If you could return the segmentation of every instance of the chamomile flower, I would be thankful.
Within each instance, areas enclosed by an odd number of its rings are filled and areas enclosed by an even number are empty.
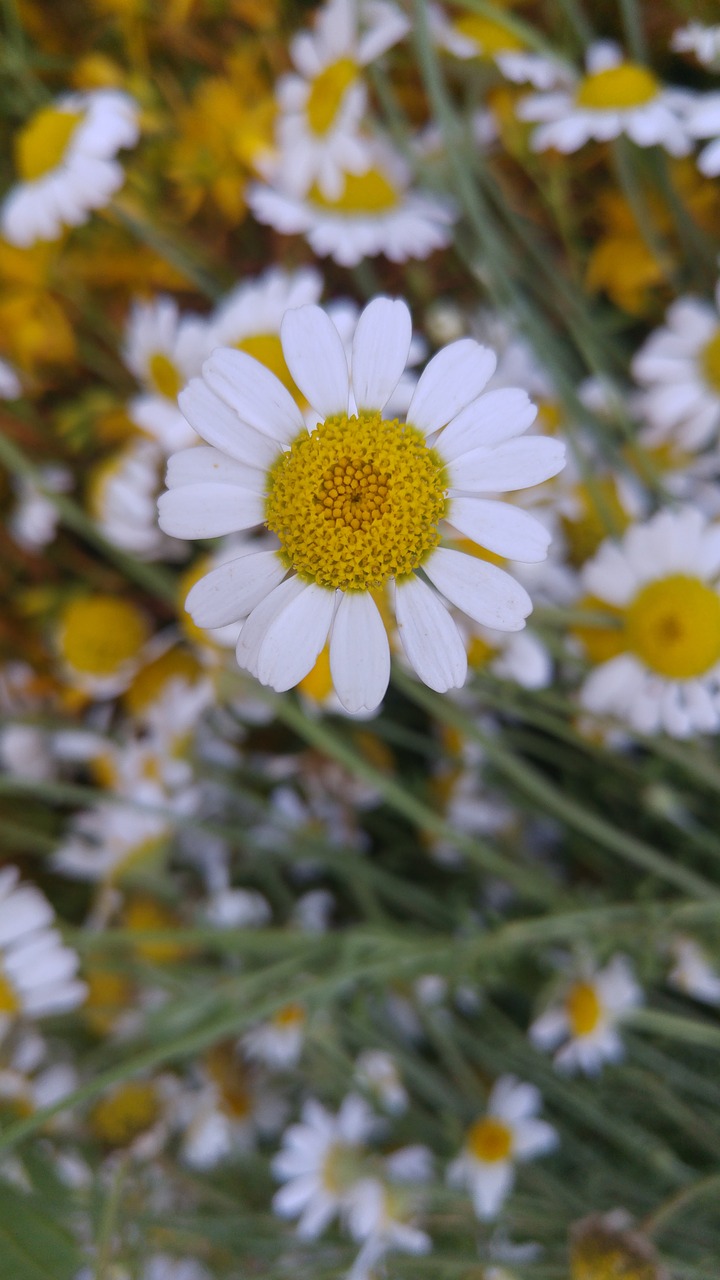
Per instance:
[[[631,526],[620,543],[607,540],[583,570],[582,581],[595,607],[609,611],[609,626],[584,628],[581,638],[590,659],[599,663],[587,678],[580,694],[583,707],[598,715],[616,716],[638,732],[651,734],[664,731],[680,739],[720,729],[720,526],[709,524],[697,510],[662,511],[645,524]]]
[[[693,52],[703,66],[714,69],[720,69],[720,25],[706,25],[696,21],[691,21],[686,26],[676,29],[673,33],[671,41],[671,48],[677,52]]]
[[[341,266],[356,266],[363,258],[383,255],[395,262],[426,258],[430,253],[448,245],[457,214],[451,202],[446,198],[412,188],[410,171],[404,160],[386,146],[375,143],[369,153],[367,166],[361,174],[346,172],[340,193],[328,198],[315,184],[304,195],[297,195],[288,188],[281,165],[269,171],[267,183],[255,183],[248,190],[248,202],[255,217],[283,234],[303,234],[318,257],[330,257]]]
[[[642,991],[635,980],[629,961],[623,956],[617,955],[603,969],[595,971],[587,964],[575,980],[566,985],[560,1001],[552,1004],[532,1023],[529,1032],[532,1043],[543,1050],[556,1050],[554,1062],[558,1070],[572,1072],[579,1070],[590,1075],[598,1074],[605,1062],[616,1062],[622,1058],[624,1051],[618,1028],[619,1021],[642,1002]]]
[[[84,999],[86,987],[76,976],[80,961],[75,952],[63,944],[59,933],[52,925],[54,914],[49,902],[33,884],[19,884],[19,873],[15,867],[4,867],[0,873],[0,1035],[4,1034],[13,1020],[19,1017],[36,1018],[77,1008]]]
[[[713,92],[696,99],[689,107],[686,117],[686,128],[691,137],[709,141],[699,154],[697,160],[698,168],[706,177],[714,177],[720,174],[720,92]]]
[[[371,161],[369,143],[358,132],[367,104],[367,90],[362,78],[362,68],[372,62],[404,36],[410,27],[407,19],[395,5],[384,0],[330,0],[318,12],[314,33],[302,32],[291,41],[290,52],[298,74],[284,75],[275,87],[280,114],[276,129],[284,178],[289,192],[303,196],[315,183],[322,196],[332,200],[341,197],[346,173],[361,174],[367,170]]]
[[[128,368],[144,386],[144,392],[129,403],[129,416],[167,452],[196,443],[197,438],[178,408],[177,401],[178,392],[194,374],[199,373],[203,360],[210,351],[211,341],[207,322],[198,315],[181,316],[176,301],[170,296],[162,295],[150,302],[135,302],[126,329],[124,359]]]
[[[196,1169],[211,1169],[232,1153],[253,1150],[260,1135],[276,1134],[286,1120],[286,1107],[281,1098],[268,1089],[263,1076],[247,1068],[232,1042],[222,1041],[212,1047],[198,1063],[199,1088],[185,1091],[178,1098],[178,1118],[183,1128],[182,1153],[186,1162]]]
[[[72,599],[62,613],[56,633],[56,644],[62,663],[64,676],[71,685],[92,697],[111,697],[127,688],[139,665],[149,636],[148,624],[144,615],[133,602],[109,595],[89,595]]]
[[[129,441],[118,453],[102,461],[92,472],[88,489],[89,508],[106,538],[115,546],[132,553],[142,560],[177,559],[186,554],[186,548],[176,540],[168,539],[157,527],[156,514],[157,495],[161,486],[160,477],[165,458],[163,451],[155,441],[139,437]]]
[[[386,1181],[376,1177],[365,1178],[357,1186],[352,1196],[348,1212],[348,1227],[354,1239],[364,1242],[345,1280],[370,1280],[378,1273],[376,1269],[384,1260],[387,1253],[398,1250],[413,1255],[423,1255],[429,1253],[433,1245],[430,1236],[418,1227],[418,1195],[414,1188],[402,1185],[402,1178],[395,1184],[392,1180],[392,1157],[388,1160],[390,1180]],[[406,1152],[401,1151],[395,1154],[402,1159]],[[430,1154],[423,1148],[419,1148],[426,1155]]]
[[[671,948],[675,962],[668,976],[668,981],[671,986],[698,1001],[720,1007],[720,973],[713,967],[703,949],[690,937],[678,937],[672,940]]]
[[[274,1070],[287,1070],[297,1065],[303,1048],[307,1013],[302,1005],[292,1002],[283,1006],[267,1021],[247,1032],[242,1038],[242,1047],[248,1059],[259,1062]]]
[[[514,29],[499,16],[495,18],[464,10],[451,19],[440,6],[433,6],[430,11],[431,28],[437,45],[462,60],[479,59],[494,63],[507,78],[516,83],[530,83],[539,90],[547,90],[559,83],[568,80],[570,73],[566,65],[559,60],[529,52]]]
[[[54,540],[59,516],[58,508],[47,495],[51,493],[67,493],[72,486],[72,475],[65,467],[49,465],[38,469],[37,480],[19,476],[15,483],[18,499],[8,522],[8,530],[14,541],[26,551],[36,553]]]
[[[700,297],[684,296],[673,302],[666,313],[664,326],[652,333],[633,359],[631,372],[643,389],[636,401],[636,408],[648,424],[647,445],[667,441],[691,451],[701,448],[716,438],[720,427],[720,283],[715,288],[714,303]]]
[[[112,883],[122,880],[123,874],[144,867],[157,865],[161,860],[172,831],[172,822],[162,814],[110,802],[101,802],[94,809],[81,812],[74,817],[67,834],[52,856],[52,866],[58,873],[83,881]]]
[[[401,1114],[406,1110],[408,1103],[408,1096],[395,1061],[391,1054],[381,1050],[366,1050],[359,1055],[355,1064],[355,1078],[359,1086],[366,1090],[382,1109],[393,1115]]]
[[[468,663],[460,635],[436,591],[479,623],[508,631],[521,630],[532,605],[527,593],[498,567],[439,544],[446,516],[454,528],[498,554],[529,561],[544,559],[550,536],[534,518],[510,505],[481,497],[540,483],[563,466],[563,446],[550,438],[519,439],[536,414],[525,392],[504,390],[481,395],[495,364],[493,353],[467,338],[442,350],[426,367],[409,405],[406,425],[382,416],[405,367],[411,340],[411,319],[405,303],[380,297],[368,305],[359,320],[353,345],[352,380],[339,334],[323,310],[310,306],[287,312],[281,331],[283,352],[294,381],[316,412],[316,426],[309,432],[295,401],[273,375],[243,352],[218,350],[180,398],[184,413],[211,446],[173,455],[168,470],[169,491],[160,498],[160,527],[176,537],[211,537],[264,524],[275,539],[195,583],[186,605],[198,626],[217,627],[245,618],[236,650],[239,664],[278,692],[295,686],[308,674],[330,635],[330,667],[339,701],[351,712],[374,709],[383,698],[389,680],[390,652],[386,630],[371,592],[394,583],[395,611],[401,639],[410,664],[424,681],[440,691],[463,684]]]
[[[323,286],[322,277],[314,268],[308,267],[290,273],[275,267],[256,279],[244,282],[231,291],[220,303],[210,323],[208,347],[235,347],[258,360],[273,372],[292,394],[298,394],[284,360],[280,338],[280,328],[285,311],[319,301]]]
[[[481,1220],[489,1220],[497,1215],[514,1182],[515,1164],[549,1152],[557,1145],[557,1132],[546,1122],[536,1117],[542,1102],[540,1092],[532,1085],[520,1082],[514,1076],[506,1075],[496,1082],[489,1096],[486,1114],[475,1121],[468,1131],[462,1153],[448,1168],[448,1180],[452,1186],[466,1187],[471,1196],[476,1214]]]
[[[37,111],[22,127],[15,139],[15,161],[20,182],[11,189],[0,210],[0,228],[6,240],[19,247],[29,247],[39,240],[53,240],[59,237],[63,228],[86,223],[90,211],[105,207],[124,181],[124,171],[115,158],[120,149],[135,146],[139,135],[137,106],[128,95],[112,90],[98,90],[91,92],[64,96]]]
[[[675,156],[686,155],[690,149],[690,142],[681,116],[690,96],[684,91],[665,87],[648,68],[625,59],[619,47],[611,41],[599,41],[589,47],[586,59],[587,72],[572,88],[560,87],[549,92],[530,95],[517,105],[520,119],[540,123],[532,137],[532,146],[537,152],[552,148],[564,153],[574,152],[590,140],[605,142],[625,134],[640,147],[659,145]]]

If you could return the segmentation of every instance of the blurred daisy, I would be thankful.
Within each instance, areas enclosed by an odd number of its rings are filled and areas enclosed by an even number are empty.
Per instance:
[[[188,595],[187,607],[198,626],[215,627],[245,618],[236,650],[239,664],[278,692],[295,686],[310,672],[330,634],[330,667],[338,698],[349,712],[374,709],[383,698],[389,680],[390,654],[387,632],[371,592],[394,582],[397,625],[410,664],[425,683],[441,691],[463,684],[468,663],[460,634],[436,591],[481,624],[520,631],[532,606],[526,592],[494,565],[439,545],[445,516],[457,530],[496,553],[534,562],[545,557],[550,536],[534,518],[510,505],[479,496],[537,484],[563,467],[563,446],[550,438],[519,439],[536,414],[525,392],[503,390],[481,396],[495,363],[493,353],[467,338],[442,350],[426,367],[408,407],[408,424],[385,420],[382,412],[405,368],[411,339],[411,319],[405,303],[380,297],[368,305],[359,320],[353,345],[352,380],[338,331],[321,308],[308,306],[287,313],[281,331],[284,356],[295,382],[316,412],[316,426],[309,432],[295,402],[277,378],[243,352],[218,350],[203,366],[203,380],[194,380],[180,397],[184,413],[211,446],[174,455],[168,467],[169,491],[160,498],[160,527],[176,537],[213,537],[263,523],[278,540],[201,578]]]
[[[218,347],[235,347],[256,359],[272,372],[296,398],[301,398],[285,362],[280,337],[280,327],[286,311],[304,305],[318,302],[322,292],[323,283],[319,272],[312,268],[304,268],[294,272],[287,272],[279,268],[273,268],[258,278],[241,284],[222,300],[210,322],[208,350]]]
[[[705,66],[716,70],[720,70],[720,25],[706,25],[696,21],[691,21],[686,26],[676,29],[673,33],[671,41],[671,48],[677,52],[689,52],[694,53],[700,63]]]
[[[92,92],[63,96],[51,105],[40,108],[23,126],[14,140],[15,160],[20,182],[9,191],[0,211],[0,227],[6,240],[19,247],[27,247],[39,240],[53,240],[60,236],[63,227],[86,223],[89,211],[105,207],[124,181],[124,171],[115,158],[121,148],[135,146],[139,135],[137,106],[129,96],[113,90],[98,90]]]
[[[299,1218],[297,1232],[302,1239],[311,1240],[319,1237],[335,1216],[348,1211],[353,1192],[362,1176],[362,1158],[364,1145],[377,1124],[367,1103],[351,1093],[344,1100],[335,1117],[313,1099],[303,1106],[301,1123],[292,1125],[284,1135],[283,1147],[272,1163],[273,1173],[286,1184],[274,1196],[273,1208],[280,1217]]]
[[[532,149],[541,151],[552,148],[564,153],[574,152],[591,139],[604,142],[625,134],[640,147],[659,145],[675,156],[686,155],[691,147],[681,115],[689,96],[685,91],[665,88],[647,67],[625,60],[619,47],[611,41],[599,41],[589,47],[586,58],[587,74],[570,89],[563,87],[545,93],[530,95],[518,104],[517,112],[521,119],[540,123],[532,138]]]
[[[668,976],[668,981],[671,986],[697,1000],[711,1005],[720,1006],[720,974],[711,964],[703,950],[693,939],[686,937],[679,937],[672,940],[671,947],[676,962]]]
[[[173,828],[169,817],[116,803],[101,803],[93,809],[78,813],[72,820],[69,831],[53,854],[51,861],[54,870],[75,879],[94,882],[114,882],[122,880],[123,874],[160,865]]]
[[[59,494],[68,492],[72,486],[72,476],[66,467],[59,466],[45,466],[38,468],[36,480],[23,476],[15,478],[15,486],[18,496],[17,503],[8,521],[8,531],[16,543],[28,552],[38,552],[54,540],[59,516],[58,508],[47,494],[52,493]]]
[[[129,441],[122,450],[104,460],[93,470],[88,487],[88,500],[90,511],[109,542],[143,560],[178,559],[187,554],[187,548],[180,542],[168,538],[157,528],[156,507],[165,455],[155,441],[139,437]]]
[[[292,40],[289,51],[299,74],[284,75],[275,87],[281,115],[277,122],[277,136],[281,152],[280,163],[288,192],[302,196],[315,184],[321,195],[333,201],[342,195],[345,174],[363,174],[372,162],[368,141],[357,133],[367,105],[367,90],[362,78],[362,68],[377,59],[408,32],[409,22],[398,8],[385,0],[330,0],[317,13],[314,33],[302,32]]]
[[[232,1154],[253,1150],[260,1135],[276,1134],[286,1119],[286,1107],[282,1100],[267,1089],[262,1077],[247,1068],[231,1042],[222,1041],[212,1047],[197,1064],[200,1088],[180,1092],[178,1099],[178,1119],[183,1129],[182,1154],[187,1163],[197,1169],[210,1169]]]
[[[402,1082],[397,1065],[391,1054],[381,1050],[365,1050],[356,1059],[354,1075],[357,1084],[366,1091],[382,1109],[394,1115],[401,1114],[407,1109],[408,1101],[407,1092]]]
[[[605,1062],[616,1062],[622,1058],[624,1051],[617,1025],[623,1017],[642,1002],[642,992],[635,980],[628,959],[616,955],[603,970],[593,971],[588,965],[578,979],[567,986],[561,1002],[552,1005],[532,1023],[529,1033],[532,1043],[541,1049],[552,1050],[560,1046],[553,1060],[558,1069],[570,1072],[580,1070],[588,1074],[597,1074]]]
[[[715,303],[699,297],[685,296],[672,303],[665,316],[665,325],[651,334],[632,360],[632,374],[644,390],[636,402],[637,410],[646,420],[650,429],[646,438],[648,445],[668,440],[688,450],[700,449],[716,437],[720,427],[720,283],[715,288]]]
[[[278,1010],[268,1021],[245,1033],[241,1041],[244,1052],[248,1059],[260,1062],[273,1070],[287,1070],[297,1066],[303,1047],[307,1015],[303,1006],[297,1003],[288,1003]]]
[[[383,1262],[388,1252],[399,1250],[412,1255],[424,1255],[431,1251],[432,1243],[430,1236],[416,1225],[419,1207],[417,1190],[403,1184],[404,1178],[395,1183],[375,1177],[367,1177],[359,1183],[352,1196],[348,1211],[348,1227],[352,1236],[363,1244],[345,1280],[370,1280],[378,1274],[378,1264]],[[426,1148],[408,1149],[397,1152],[396,1156],[402,1159],[406,1151],[418,1150],[427,1155]],[[387,1171],[392,1179],[393,1156],[386,1163]]]
[[[515,1174],[515,1162],[528,1160],[551,1151],[558,1143],[556,1131],[546,1122],[537,1118],[542,1096],[534,1086],[519,1082],[514,1076],[506,1075],[496,1082],[489,1096],[486,1115],[475,1121],[468,1131],[462,1153],[448,1168],[448,1180],[452,1186],[468,1188],[477,1216],[483,1220],[494,1219],[512,1187]]]
[[[98,698],[111,697],[127,688],[139,665],[149,636],[148,624],[144,615],[132,601],[108,595],[77,596],[68,603],[60,618],[56,634],[56,646],[62,662],[64,676],[68,683],[90,696]]]
[[[211,346],[208,322],[198,315],[180,316],[176,301],[170,296],[162,295],[150,302],[136,302],[131,311],[125,335],[124,358],[127,367],[145,387],[144,393],[132,399],[128,407],[131,419],[159,443],[166,452],[196,443],[197,437],[190,429],[177,404],[178,392],[192,376],[198,373]]]
[[[396,263],[426,256],[449,243],[456,213],[449,199],[410,188],[411,174],[404,160],[386,147],[375,143],[362,174],[345,173],[340,193],[328,198],[315,184],[301,196],[288,189],[281,166],[271,170],[268,184],[255,183],[248,190],[248,202],[255,217],[283,234],[302,234],[319,257],[331,256],[340,266],[356,266],[363,258],[383,255]]]
[[[596,608],[606,608],[610,616],[609,627],[585,628],[581,638],[590,657],[601,664],[588,676],[581,691],[581,704],[594,714],[616,716],[641,733],[666,732],[681,739],[720,728],[720,525],[710,525],[697,510],[662,511],[644,525],[634,525],[619,543],[608,540],[583,570],[582,581]]]
[[[706,177],[714,177],[720,174],[720,92],[714,92],[699,97],[690,105],[686,117],[686,128],[692,138],[710,140],[699,154],[697,160],[698,168]],[[720,51],[720,38],[717,44]]]
[[[529,52],[517,32],[500,17],[492,18],[466,9],[451,19],[440,6],[431,6],[430,15],[432,33],[439,47],[463,60],[480,59],[494,63],[507,78],[518,83],[530,83],[539,90],[546,90],[572,77],[569,68],[561,61]]]
[[[36,1018],[69,1011],[82,1004],[86,991],[85,985],[75,977],[80,963],[75,952],[63,945],[60,934],[52,925],[54,914],[49,902],[33,884],[18,884],[19,874],[15,867],[5,867],[0,872],[0,1037],[4,1034],[14,1019],[22,1016]]]

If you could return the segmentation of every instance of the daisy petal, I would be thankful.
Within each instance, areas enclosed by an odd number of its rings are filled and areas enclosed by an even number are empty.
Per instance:
[[[502,631],[523,630],[526,618],[532,610],[532,602],[526,590],[504,571],[491,564],[461,552],[445,548],[437,548],[423,566],[426,574],[441,593],[453,604],[482,625]]]
[[[242,628],[236,647],[236,655],[239,666],[257,676],[257,661],[260,649],[269,628],[278,616],[287,608],[290,603],[305,590],[306,584],[299,576],[293,575],[274,588],[250,613]]]
[[[257,467],[265,467],[270,464],[277,453],[277,445],[240,420],[232,409],[214,393],[202,378],[195,378],[178,394],[178,404],[190,426],[209,444],[238,461]]]
[[[358,409],[382,410],[394,391],[406,367],[412,335],[412,325],[409,311],[404,301],[378,297],[365,307],[358,321],[352,345],[352,385]]]
[[[440,693],[463,686],[467,673],[467,655],[457,626],[435,592],[420,579],[413,575],[396,585],[396,616],[399,635],[408,660],[418,676],[428,687]]]
[[[262,684],[268,685],[278,692],[283,692],[297,685],[311,670],[326,642],[334,614],[336,599],[335,592],[311,583],[305,583],[303,591],[280,612],[269,626],[259,648],[257,659],[257,677]]]
[[[464,492],[507,492],[534,486],[556,475],[565,464],[565,447],[562,442],[548,437],[532,437],[527,439],[512,440],[493,449],[479,448],[459,458],[448,468],[451,487]]]
[[[346,356],[340,336],[332,321],[321,308],[312,303],[289,311],[284,316],[281,327],[281,340],[286,363],[297,386],[313,408],[323,417],[347,413],[348,407],[349,374]]]
[[[539,562],[546,558],[551,535],[538,520],[521,509],[504,502],[451,496],[447,518],[454,527],[474,542],[500,556],[524,562]]]
[[[526,392],[519,389],[500,389],[485,394],[469,405],[450,422],[439,439],[437,447],[445,461],[452,461],[464,454],[479,447],[495,446],[512,437],[522,435],[537,417],[537,408],[530,400]]]
[[[262,490],[264,482],[263,473],[258,469],[247,466],[212,447],[197,446],[182,450],[170,456],[167,466],[166,484],[168,488],[175,488],[186,485],[201,483],[221,483],[237,485],[243,488]]]
[[[187,596],[185,607],[197,625],[204,628],[219,628],[244,618],[282,581],[287,571],[274,549],[249,553],[219,566],[197,582]]]
[[[340,702],[351,713],[376,710],[388,687],[390,672],[390,653],[387,635],[379,612],[371,596],[364,593],[343,593],[334,621],[330,645],[330,667],[334,686]]]
[[[219,348],[203,364],[203,377],[215,393],[236,412],[241,420],[262,434],[281,443],[288,443],[304,430],[305,425],[296,402],[276,376],[260,362],[243,351]]]
[[[251,528],[262,522],[264,515],[264,500],[259,494],[235,485],[204,482],[184,485],[167,491],[158,499],[159,525],[163,532],[178,538],[211,538]]]
[[[481,393],[495,369],[497,361],[493,351],[468,338],[456,341],[443,348],[430,360],[419,380],[408,409],[407,422],[428,434],[444,426]]]

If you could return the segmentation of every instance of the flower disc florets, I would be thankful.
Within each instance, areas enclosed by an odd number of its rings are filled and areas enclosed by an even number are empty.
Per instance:
[[[324,588],[358,592],[378,588],[392,578],[402,578],[415,570],[439,543],[438,523],[445,514],[447,498],[445,467],[439,455],[427,446],[423,434],[411,425],[385,420],[380,412],[365,411],[355,418],[337,414],[317,426],[312,433],[299,435],[271,468],[265,510],[267,527],[279,537],[287,562],[298,574]]]

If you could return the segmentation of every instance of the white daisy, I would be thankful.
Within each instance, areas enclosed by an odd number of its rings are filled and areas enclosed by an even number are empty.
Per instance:
[[[37,480],[19,476],[14,483],[18,496],[18,501],[8,521],[8,531],[16,543],[28,552],[38,552],[54,540],[59,516],[58,508],[46,494],[51,493],[67,493],[72,486],[72,476],[66,467],[49,465],[38,467]]]
[[[247,195],[248,203],[255,217],[283,234],[303,234],[316,254],[330,257],[341,266],[356,266],[363,258],[383,255],[395,262],[427,257],[430,253],[447,245],[451,237],[450,229],[457,216],[454,206],[447,198],[413,189],[409,169],[404,160],[385,145],[374,143],[364,172],[360,176],[346,171],[340,194],[329,199],[315,185],[301,197],[287,187],[282,166],[276,166],[269,175],[269,182],[250,184]]]
[[[451,19],[440,6],[432,6],[430,10],[431,29],[438,46],[457,57],[466,60],[477,58],[493,62],[506,77],[516,83],[530,83],[537,89],[546,90],[572,77],[569,68],[562,61],[528,51],[520,36],[499,17],[493,18],[466,10]]]
[[[127,367],[145,387],[143,394],[132,399],[128,407],[130,416],[135,423],[157,441],[167,453],[197,443],[197,437],[190,429],[177,404],[177,394],[190,378],[199,372],[203,361],[211,349],[211,335],[207,320],[197,315],[180,316],[176,301],[170,296],[162,295],[149,302],[136,302],[131,311],[126,330],[124,356]]]
[[[691,21],[685,26],[674,30],[671,41],[671,48],[677,52],[693,52],[702,65],[720,71],[720,25],[706,25],[696,21]]]
[[[668,977],[668,981],[673,987],[699,1001],[716,1006],[720,1006],[720,973],[713,967],[703,949],[690,937],[678,937],[672,940],[671,948],[676,961]]]
[[[89,211],[105,207],[124,181],[124,171],[115,158],[120,148],[133,147],[138,139],[138,108],[129,96],[114,90],[101,89],[62,97],[51,105],[39,109],[21,129],[14,141],[16,167],[20,181],[7,195],[0,211],[0,227],[6,240],[19,247],[27,247],[39,240],[55,240],[65,226],[76,226],[86,222]]]
[[[578,978],[565,988],[561,1002],[553,1004],[532,1023],[528,1033],[532,1043],[541,1049],[553,1050],[560,1046],[553,1060],[558,1069],[570,1072],[580,1070],[588,1074],[597,1074],[605,1062],[618,1062],[625,1052],[616,1026],[628,1013],[642,1002],[643,994],[635,980],[628,960],[623,956],[615,956],[603,970],[593,971],[587,964]]]
[[[230,292],[219,304],[210,322],[208,341],[209,351],[219,346],[236,348],[249,354],[267,367],[293,392],[294,385],[285,364],[280,341],[280,326],[287,310],[320,301],[323,286],[322,277],[313,267],[309,267],[290,272],[274,267],[258,278],[243,282]]]
[[[583,570],[582,581],[596,608],[609,611],[609,627],[583,628],[582,640],[590,658],[601,663],[590,673],[581,691],[582,706],[598,715],[616,716],[638,732],[652,734],[662,731],[683,738],[720,729],[720,525],[710,525],[697,510],[663,511],[643,525],[633,525],[619,543],[607,540]]]
[[[362,1180],[355,1188],[348,1211],[348,1227],[352,1236],[363,1244],[345,1280],[371,1280],[377,1273],[377,1268],[388,1252],[397,1250],[414,1255],[423,1255],[431,1251],[432,1245],[429,1235],[416,1225],[418,1194],[407,1187],[384,1181],[376,1177],[369,1177]],[[393,1156],[387,1162],[391,1176]],[[401,1157],[405,1154],[401,1151],[395,1154]]]
[[[468,1131],[462,1153],[448,1168],[448,1180],[452,1185],[467,1188],[471,1196],[476,1214],[482,1220],[494,1219],[512,1187],[515,1175],[515,1164],[549,1152],[558,1144],[557,1132],[546,1122],[536,1118],[542,1102],[539,1090],[530,1084],[519,1082],[514,1076],[506,1075],[496,1082],[489,1096],[486,1114],[475,1122]]]
[[[589,47],[586,58],[587,74],[570,89],[563,87],[523,98],[516,109],[522,120],[540,122],[532,137],[532,149],[541,151],[552,148],[565,153],[574,152],[591,139],[604,142],[625,134],[640,147],[659,145],[676,157],[689,153],[690,142],[681,116],[691,96],[686,91],[664,87],[647,67],[626,60],[618,46],[611,41],[599,41]]]
[[[700,97],[690,104],[685,120],[687,131],[691,137],[709,141],[699,154],[697,161],[699,170],[707,177],[714,177],[720,174],[720,92],[713,92]]]
[[[241,1042],[245,1054],[250,1060],[260,1062],[273,1070],[288,1070],[297,1065],[302,1051],[305,1036],[306,1012],[303,1006],[297,1003],[289,1003],[282,1007],[267,1021],[245,1033]]]
[[[383,698],[389,679],[390,653],[387,635],[371,591],[393,583],[398,629],[410,664],[425,683],[441,691],[463,684],[468,664],[461,636],[436,591],[480,623],[504,630],[521,630],[532,605],[527,593],[497,566],[439,545],[443,520],[497,554],[530,561],[545,557],[550,536],[536,520],[511,505],[479,496],[538,484],[563,466],[563,446],[550,438],[519,439],[536,414],[525,392],[504,390],[481,395],[495,364],[493,353],[467,338],[444,349],[426,366],[409,406],[407,425],[381,415],[407,363],[412,323],[405,303],[380,297],[367,306],[356,328],[351,381],[341,339],[326,313],[310,305],[287,313],[281,331],[284,355],[294,381],[316,412],[316,426],[309,432],[295,401],[276,378],[244,352],[217,350],[180,398],[184,413],[211,446],[173,455],[168,468],[169,491],[160,498],[160,523],[165,532],[182,537],[212,537],[263,524],[279,539],[279,551],[267,545],[198,581],[186,603],[197,625],[214,628],[245,617],[237,648],[238,664],[280,692],[294,686],[308,674],[330,634],[330,667],[338,697],[349,712],[374,709]]]
[[[319,1237],[335,1216],[347,1212],[353,1192],[362,1177],[362,1157],[365,1143],[371,1134],[376,1122],[366,1102],[352,1093],[344,1099],[336,1117],[315,1101],[310,1099],[303,1107],[301,1123],[292,1125],[284,1135],[283,1147],[273,1162],[273,1173],[286,1184],[274,1195],[273,1208],[280,1217],[299,1218],[297,1232],[302,1239],[310,1240]]]
[[[80,961],[75,952],[63,945],[60,934],[52,925],[54,914],[49,902],[33,884],[18,884],[19,874],[15,867],[4,867],[0,873],[0,1036],[15,1018],[23,1016],[33,1018],[69,1011],[79,1006],[85,998],[86,987],[76,976]]]
[[[720,428],[720,283],[715,288],[715,304],[703,298],[688,296],[677,299],[667,310],[664,326],[652,333],[632,360],[632,373],[643,389],[636,401],[636,409],[646,420],[650,429],[647,438],[648,444],[669,440],[689,450],[700,449],[716,437]]]
[[[314,33],[302,32],[291,41],[290,53],[298,73],[282,76],[275,89],[280,112],[277,127],[281,166],[287,190],[302,197],[315,182],[322,196],[335,200],[342,194],[345,173],[365,173],[372,159],[368,141],[357,133],[367,105],[367,90],[362,78],[362,68],[378,58],[408,32],[409,22],[400,10],[386,0],[330,0],[317,13]]]
[[[383,1109],[392,1114],[401,1114],[407,1109],[408,1095],[401,1079],[397,1064],[391,1054],[381,1050],[365,1050],[356,1058],[354,1074],[357,1083],[377,1101]]]
[[[112,882],[122,878],[123,873],[160,863],[172,832],[172,826],[167,817],[114,803],[100,803],[93,809],[79,813],[72,820],[68,834],[52,855],[51,861],[54,871],[80,880],[95,882]]]
[[[91,512],[108,542],[144,560],[183,558],[187,551],[186,546],[163,535],[157,526],[156,512],[157,496],[161,486],[160,478],[166,456],[155,441],[139,437],[129,441],[119,452],[104,460],[93,470],[88,487],[88,501]]]
[[[246,1068],[231,1041],[222,1041],[209,1050],[196,1067],[201,1087],[182,1091],[178,1097],[178,1120],[184,1132],[182,1140],[182,1156],[187,1163],[198,1169],[210,1169],[232,1154],[253,1150],[260,1135],[276,1134],[286,1120],[286,1107],[281,1098],[268,1090],[263,1077]]]

